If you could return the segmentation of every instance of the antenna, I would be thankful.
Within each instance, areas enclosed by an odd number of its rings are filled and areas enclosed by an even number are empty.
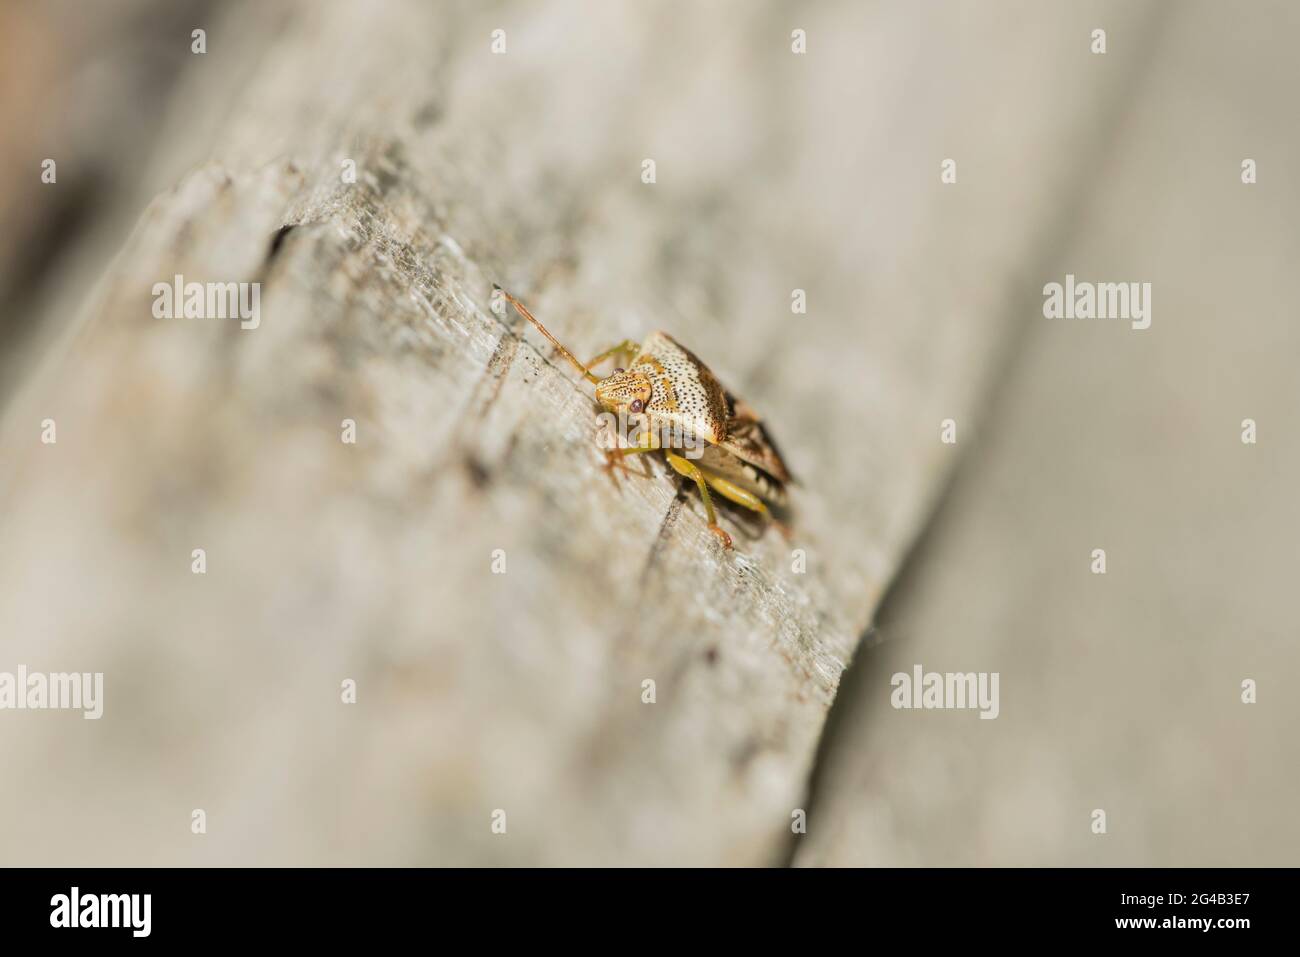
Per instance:
[[[499,286],[494,285],[522,316],[528,320],[555,346],[557,350],[579,370],[587,380],[596,384],[602,380],[594,374],[585,366],[538,321],[520,302]]]

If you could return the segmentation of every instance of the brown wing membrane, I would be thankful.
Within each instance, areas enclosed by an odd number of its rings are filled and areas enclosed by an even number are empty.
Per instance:
[[[774,441],[753,409],[727,392],[726,398],[730,415],[728,420],[726,440],[719,444],[742,460],[762,470],[783,484],[795,482]]]

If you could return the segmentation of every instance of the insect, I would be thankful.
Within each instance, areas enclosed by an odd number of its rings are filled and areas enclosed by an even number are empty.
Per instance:
[[[640,416],[643,427],[637,445],[608,451],[611,464],[628,455],[662,451],[673,470],[696,483],[704,505],[709,528],[729,550],[732,538],[718,523],[711,493],[772,519],[772,508],[782,509],[787,503],[786,486],[795,481],[758,415],[724,388],[709,367],[665,332],[654,332],[641,345],[628,339],[604,351],[584,365],[517,300],[502,289],[502,295],[595,387],[595,398],[601,407],[624,421]],[[603,378],[590,370],[615,357],[627,363]]]

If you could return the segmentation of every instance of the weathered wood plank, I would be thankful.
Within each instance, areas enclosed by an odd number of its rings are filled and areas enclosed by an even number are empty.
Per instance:
[[[20,861],[750,863],[778,860],[840,672],[956,454],[939,442],[940,420],[954,417],[966,442],[989,370],[1009,330],[1004,283],[1051,213],[1041,205],[1069,172],[1049,167],[993,178],[1044,136],[1070,143],[1071,111],[1097,103],[1103,90],[1039,69],[1083,44],[1078,34],[1044,42],[1043,17],[1000,25],[982,50],[968,41],[984,16],[828,5],[805,11],[817,54],[792,56],[786,13],[739,4],[680,9],[672,30],[648,10],[598,4],[480,10],[477,6],[305,4],[286,16],[267,57],[222,47],[217,23],[207,59],[183,88],[148,175],[163,188],[79,319],[76,336],[9,409],[4,427],[0,632],[7,660],[106,673],[106,718],[73,727],[38,714],[0,725],[0,745],[24,789],[0,793],[0,846]],[[736,553],[719,552],[694,497],[662,466],[612,482],[600,471],[590,393],[535,334],[489,311],[492,282],[510,287],[580,354],[663,326],[687,343],[765,414],[803,482],[793,540],[732,525]],[[199,281],[261,281],[261,326],[151,316],[151,286],[178,274]],[[963,90],[898,106],[896,91],[938,78]],[[990,110],[1034,118],[987,139]],[[939,160],[962,156],[961,186],[939,184]],[[187,830],[191,807],[209,811],[210,834],[197,842]],[[58,444],[39,444],[41,418],[58,421]],[[507,29],[509,53],[488,52],[494,27]],[[338,700],[345,677],[360,685],[355,707]],[[808,314],[791,314],[792,289],[808,290]],[[206,549],[208,573],[191,574],[191,549]],[[508,812],[507,836],[489,831],[494,808]],[[658,182],[640,181],[642,158],[657,160]],[[357,422],[356,445],[339,441],[343,419]],[[357,183],[340,180],[343,161],[356,161]],[[793,571],[794,548],[807,553],[807,574]],[[1005,85],[1018,68],[1036,82]]]
[[[1137,332],[1125,321],[1035,322],[991,412],[987,436],[962,470],[905,581],[882,612],[878,646],[863,652],[845,677],[794,862],[802,866],[1294,867],[1300,835],[1294,796],[1300,788],[1300,699],[1279,687],[1278,677],[1300,673],[1293,594],[1300,525],[1295,489],[1300,463],[1295,362],[1300,343],[1293,307],[1282,305],[1300,248],[1293,215],[1300,189],[1291,177],[1241,183],[1242,146],[1277,170],[1300,167],[1293,94],[1300,81],[1292,40],[1300,28],[1300,9],[1285,3],[1258,4],[1248,18],[1221,4],[1201,2],[1149,7],[1159,17],[1147,39],[1112,45],[1108,67],[1130,77],[1124,102],[1106,122],[1093,126],[1096,176],[1072,204],[1088,209],[1086,225],[1050,250],[1027,286],[1066,276],[1151,282],[1151,327]],[[999,716],[982,721],[974,712],[894,709],[891,679],[920,663],[926,672],[999,673]],[[1260,426],[1257,446],[1241,442],[1245,415]],[[1242,702],[1247,678],[1259,687],[1257,703]],[[1093,549],[1102,549],[1110,566],[1100,575]]]

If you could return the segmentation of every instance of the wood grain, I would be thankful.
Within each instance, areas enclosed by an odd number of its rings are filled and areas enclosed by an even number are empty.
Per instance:
[[[160,191],[5,418],[0,626],[5,658],[37,668],[104,671],[108,701],[102,722],[33,713],[0,723],[0,744],[21,788],[0,792],[0,841],[7,863],[768,863],[780,860],[839,675],[960,451],[976,434],[980,396],[1017,326],[1012,279],[1053,218],[1049,202],[1077,172],[1067,165],[1000,174],[1042,138],[1075,142],[1072,117],[1103,104],[1107,81],[1077,85],[1036,68],[1087,47],[1079,36],[1049,36],[1031,4],[1009,19],[829,3],[802,10],[814,47],[805,58],[790,54],[788,14],[778,6],[442,5],[392,4],[248,5],[210,27],[209,52],[182,80],[142,181]],[[737,550],[719,551],[695,495],[658,461],[613,480],[601,471],[591,392],[533,331],[489,308],[492,283],[510,288],[579,355],[663,327],[707,360],[727,385],[760,409],[799,476],[793,540],[727,516]],[[151,316],[151,287],[178,274],[197,281],[260,281],[262,325]],[[939,161],[955,153],[963,165],[958,187],[939,184]],[[1026,119],[989,138],[987,117],[1002,109]],[[191,808],[207,809],[209,834],[189,834]],[[42,418],[58,421],[57,445],[39,444]],[[938,441],[944,418],[958,421],[958,445]],[[808,313],[791,314],[793,289],[808,290]],[[358,704],[339,702],[345,678],[358,681]],[[192,549],[206,549],[208,573],[191,574]],[[495,27],[507,30],[508,53],[489,52]],[[641,182],[643,158],[657,160],[657,183]],[[507,811],[507,834],[490,832],[493,810]],[[356,444],[339,441],[343,419],[357,422]]]

